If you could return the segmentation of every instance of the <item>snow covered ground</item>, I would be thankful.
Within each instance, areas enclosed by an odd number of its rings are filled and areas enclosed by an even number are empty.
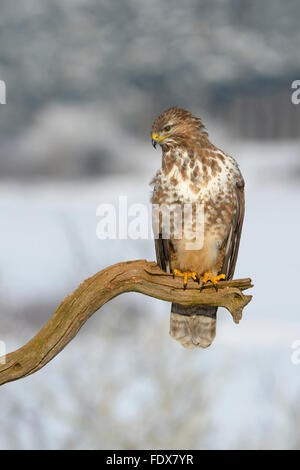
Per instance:
[[[169,305],[143,296],[127,294],[109,303],[87,323],[74,341],[46,367],[31,377],[1,387],[0,394],[2,404],[0,415],[0,448],[293,448],[299,444],[299,414],[296,400],[299,395],[300,366],[292,362],[294,341],[300,340],[299,307],[297,303],[299,255],[298,251],[300,191],[300,142],[231,142],[220,146],[237,158],[246,181],[246,215],[235,277],[251,277],[255,286],[252,290],[253,300],[246,308],[241,322],[237,327],[227,312],[220,308],[216,340],[209,350],[186,351],[168,336]],[[144,170],[131,176],[114,176],[79,182],[2,182],[0,186],[0,209],[2,224],[0,235],[0,302],[2,313],[0,321],[0,339],[5,342],[9,351],[21,346],[50,318],[57,304],[85,278],[108,265],[127,259],[154,259],[153,240],[99,240],[96,236],[96,208],[101,203],[117,203],[119,195],[128,196],[128,203],[148,203],[150,192],[149,181],[159,164],[160,154],[154,154],[150,146],[138,150],[147,163]],[[47,304],[49,311],[42,308],[39,315],[38,306]]]

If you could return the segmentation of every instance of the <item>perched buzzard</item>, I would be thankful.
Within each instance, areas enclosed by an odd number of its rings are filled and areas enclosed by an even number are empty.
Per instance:
[[[210,141],[205,128],[200,119],[183,109],[174,107],[162,113],[154,122],[152,128],[152,141],[154,148],[158,142],[162,149],[162,165],[151,182],[154,187],[152,196],[153,222],[156,226],[155,243],[157,263],[164,270],[183,277],[183,287],[186,288],[188,277],[200,282],[200,289],[209,281],[216,287],[221,279],[232,279],[237,258],[244,215],[244,181],[236,161],[230,156],[213,145]],[[212,342],[216,333],[216,307],[202,306],[185,306],[173,303],[171,309],[170,334],[184,346],[188,348],[197,347],[207,348]],[[170,216],[169,231],[167,230],[164,215],[169,211]],[[184,217],[186,206],[191,217]],[[178,207],[182,215],[178,217]]]

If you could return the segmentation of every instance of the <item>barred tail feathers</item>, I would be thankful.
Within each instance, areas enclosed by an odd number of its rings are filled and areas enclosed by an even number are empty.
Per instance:
[[[184,306],[176,303],[172,303],[170,322],[170,335],[179,342],[186,348],[194,348],[198,347],[202,348],[206,348],[211,345],[216,335],[216,319],[217,307],[203,306]]]

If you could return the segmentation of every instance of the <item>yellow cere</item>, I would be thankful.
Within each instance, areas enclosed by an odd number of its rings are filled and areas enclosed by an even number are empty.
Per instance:
[[[160,137],[155,133],[152,134],[152,139],[156,140],[160,142],[164,139],[170,136],[170,134]]]

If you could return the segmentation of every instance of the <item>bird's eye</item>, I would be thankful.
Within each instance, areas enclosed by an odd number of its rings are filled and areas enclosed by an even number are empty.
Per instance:
[[[166,132],[169,132],[171,128],[171,126],[169,125],[163,128],[165,129],[162,129]]]

